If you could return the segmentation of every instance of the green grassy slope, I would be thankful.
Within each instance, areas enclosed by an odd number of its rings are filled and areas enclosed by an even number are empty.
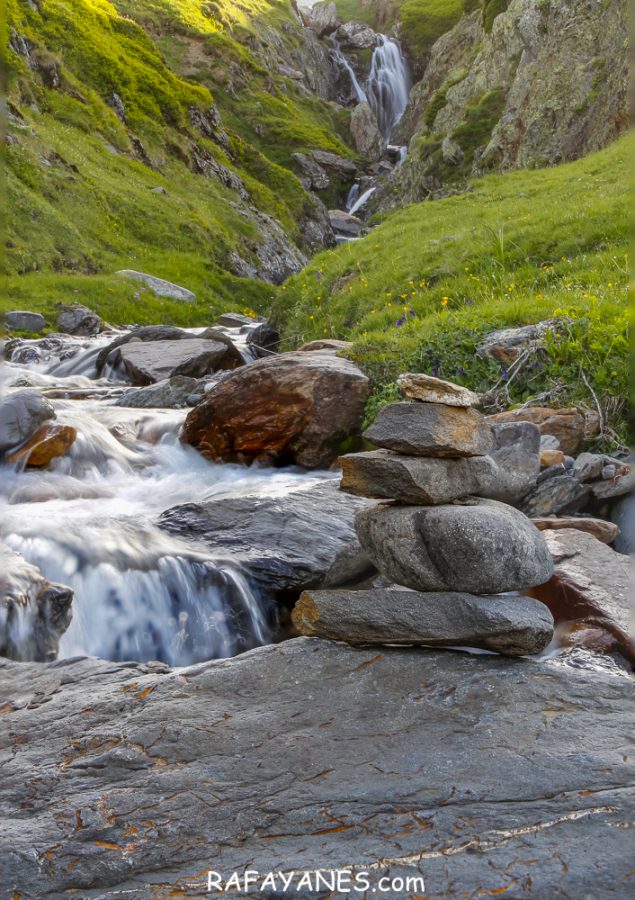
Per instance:
[[[301,274],[293,277],[278,292],[277,314],[284,325],[289,344],[325,336],[355,341],[353,356],[373,377],[376,391],[368,415],[382,402],[395,396],[394,379],[403,370],[426,371],[484,391],[496,388],[503,402],[519,402],[542,397],[546,403],[578,401],[595,404],[585,378],[603,405],[611,427],[622,433],[627,389],[627,296],[629,228],[628,160],[635,146],[632,134],[603,151],[579,161],[543,171],[519,172],[475,180],[469,193],[442,200],[417,204],[391,215],[366,238],[317,257]],[[492,329],[535,322],[551,316],[568,316],[544,359],[532,359],[519,371],[506,371],[496,363],[477,359],[474,351],[481,338]]]
[[[9,144],[7,148],[7,188],[10,217],[6,263],[9,279],[3,306],[29,306],[51,312],[57,300],[83,300],[114,321],[209,318],[209,306],[269,305],[270,286],[230,275],[228,269],[236,252],[250,264],[257,260],[260,223],[236,207],[244,186],[248,203],[277,220],[295,241],[301,244],[301,221],[314,202],[288,168],[292,151],[319,148],[351,155],[342,138],[346,124],[328,104],[302,93],[296,84],[264,66],[268,36],[275,32],[279,55],[298,49],[298,32],[288,0],[226,0],[214,5],[198,0],[72,0],[43,0],[31,4],[7,0],[8,37],[28,48],[28,53],[6,52],[9,107]],[[173,303],[137,309],[132,290],[111,275],[123,267],[142,269],[186,284],[201,296],[201,307],[187,311]],[[206,116],[215,104],[222,116],[218,133],[203,134],[190,111]],[[207,164],[222,174],[202,174],[196,160],[202,151]],[[113,110],[113,93],[122,98],[125,122]]]

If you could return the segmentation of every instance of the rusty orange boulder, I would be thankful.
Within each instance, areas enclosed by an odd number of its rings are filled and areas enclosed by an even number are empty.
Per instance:
[[[287,353],[255,362],[232,373],[209,391],[204,402],[195,407],[188,415],[180,437],[210,460],[250,462],[254,460],[277,465],[295,464],[311,469],[328,467],[342,451],[346,439],[359,434],[366,399],[369,392],[369,380],[353,363],[328,351]]]
[[[24,461],[27,466],[40,468],[46,466],[53,459],[66,454],[76,439],[77,435],[77,430],[73,426],[48,424],[43,426],[21,447],[7,457],[5,461],[9,463]]]

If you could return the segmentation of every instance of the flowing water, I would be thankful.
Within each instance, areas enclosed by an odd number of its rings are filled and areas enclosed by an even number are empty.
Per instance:
[[[75,593],[71,625],[61,639],[60,656],[93,655],[115,660],[159,660],[175,665],[231,655],[271,640],[274,615],[272,604],[251,586],[239,560],[215,555],[203,547],[159,531],[154,522],[163,511],[177,504],[215,498],[285,493],[316,477],[302,473],[210,463],[177,438],[187,410],[134,409],[112,406],[113,399],[123,391],[119,373],[109,369],[109,378],[95,378],[95,359],[105,339],[64,340],[60,351],[37,359],[36,344],[26,343],[15,355],[24,362],[0,365],[0,390],[9,391],[34,384],[48,395],[57,413],[57,423],[75,426],[79,434],[68,455],[54,460],[46,470],[24,469],[6,464],[0,466],[0,538],[40,569],[47,579],[71,586]]]
[[[410,90],[410,78],[407,65],[397,41],[384,35],[379,35],[380,42],[373,53],[366,91],[370,105],[374,112],[381,132],[386,142],[390,140],[394,128],[401,118],[406,107]]]
[[[359,83],[357,76],[355,72],[342,50],[340,45],[335,36],[330,36],[329,41],[332,48],[331,53],[338,67],[345,72],[351,84],[354,98],[357,103],[366,102],[368,99],[365,92]]]

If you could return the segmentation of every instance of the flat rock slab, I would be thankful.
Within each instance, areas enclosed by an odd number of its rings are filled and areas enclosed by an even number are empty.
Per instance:
[[[153,291],[158,296],[163,297],[180,302],[192,303],[196,301],[196,295],[191,291],[181,286],[149,274],[140,272],[135,270],[120,270],[115,273],[118,276],[140,281]]]
[[[160,666],[109,663],[86,659],[41,665],[0,663],[2,762],[0,789],[2,885],[8,895],[40,900],[70,896],[140,900],[206,896],[206,871],[214,869],[227,879],[234,870],[293,871],[355,867],[368,872],[374,886],[382,875],[425,877],[425,895],[434,898],[491,896],[507,885],[514,900],[558,897],[632,898],[632,830],[626,826],[633,816],[632,684],[628,678],[576,670],[555,663],[422,650],[352,648],[311,637],[255,650],[237,658],[163,673]],[[380,894],[393,900],[406,896],[402,890]]]
[[[10,311],[4,314],[4,324],[7,329],[20,330],[36,333],[41,332],[44,328],[46,324],[44,316],[38,313],[27,311]]]
[[[612,522],[592,517],[582,517],[570,516],[568,517],[555,517],[533,518],[532,523],[542,531],[549,530],[574,529],[590,534],[602,543],[611,544],[620,535],[620,528]]]
[[[462,386],[422,373],[403,373],[397,380],[398,389],[404,398],[436,403],[459,407],[467,407],[478,405],[480,401],[479,396],[472,391]]]
[[[511,657],[538,653],[545,649],[553,637],[553,617],[545,605],[528,597],[517,595],[476,596],[469,594],[377,589],[368,591],[333,590],[304,592],[292,613],[293,623],[301,634],[339,640],[354,644],[410,644],[443,647],[460,645],[491,650]]]
[[[259,496],[213,499],[197,504],[184,504],[165,511],[158,522],[159,526],[173,534],[203,542],[206,546],[243,564],[258,586],[266,592],[299,591],[312,587],[336,585],[353,581],[365,575],[372,567],[355,534],[354,519],[356,513],[370,505],[370,501],[340,493],[337,480],[328,480],[273,497]]]
[[[381,409],[375,421],[364,433],[364,437],[379,447],[393,450],[409,455],[452,458],[486,455],[492,447],[493,441],[491,429],[485,418],[475,410],[417,401],[406,401],[389,404]]]
[[[214,370],[215,366],[225,355],[227,351],[226,345],[218,341],[194,338],[186,340],[132,341],[121,346],[119,350],[124,367],[135,384],[144,385],[155,383],[176,375],[184,375],[192,377],[200,377]]]

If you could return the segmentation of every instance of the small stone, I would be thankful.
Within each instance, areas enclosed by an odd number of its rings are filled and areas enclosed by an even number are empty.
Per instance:
[[[561,450],[541,450],[540,455],[540,462],[541,468],[546,468],[558,465],[564,466],[564,461],[565,457]]]
[[[536,479],[536,483],[540,484],[554,477],[566,474],[566,470],[563,464],[554,464],[542,470]]]
[[[573,476],[566,474],[558,474],[538,484],[535,489],[524,498],[521,504],[522,511],[531,518],[538,518],[565,513],[573,513],[582,509],[590,498],[591,490],[590,486],[582,484]]]
[[[417,401],[407,401],[389,404],[381,409],[375,421],[364,433],[365,438],[380,447],[411,455],[452,458],[486,455],[493,447],[492,431],[486,419],[473,408],[462,408]]]
[[[611,544],[617,538],[620,532],[618,525],[605,520],[591,517],[575,516],[568,517],[554,517],[532,518],[534,525],[541,530],[555,530],[573,528],[591,534],[604,544]]]
[[[608,464],[603,467],[601,472],[601,476],[603,480],[610,480],[614,478],[616,474],[617,470],[616,466],[613,464]]]
[[[516,656],[539,653],[549,644],[553,635],[553,617],[545,605],[531,598],[510,594],[483,596],[452,592],[420,592],[405,590],[379,589],[359,591],[341,590],[309,591],[302,594],[292,613],[293,624],[301,634],[356,644],[422,645],[431,647],[466,646],[492,650],[508,656]]]
[[[560,449],[560,443],[557,437],[553,435],[549,434],[540,434],[540,450],[550,450],[555,451]]]
[[[4,314],[4,322],[7,329],[31,332],[32,333],[39,333],[44,329],[46,322],[44,316],[38,313],[27,311],[11,311]]]
[[[575,460],[572,470],[572,474],[581,482],[593,481],[601,477],[604,464],[604,457],[598,454],[583,452]]]
[[[467,388],[423,373],[405,373],[399,376],[397,383],[400,392],[403,398],[460,407],[469,407],[477,405],[480,400],[479,396]]]
[[[31,437],[27,443],[18,450],[6,457],[5,461],[10,464],[23,460],[26,466],[39,468],[44,467],[54,458],[65,455],[76,440],[77,432],[72,426],[48,424],[42,427]]]
[[[566,470],[570,470],[573,466],[575,461],[574,457],[569,455],[565,455],[564,458],[564,465]]]

